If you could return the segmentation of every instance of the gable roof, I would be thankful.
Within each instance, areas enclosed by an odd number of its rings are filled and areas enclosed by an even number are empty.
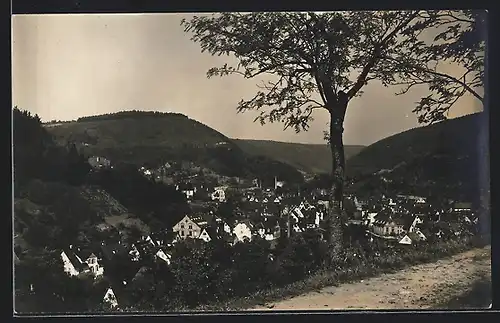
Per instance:
[[[399,243],[402,244],[412,244],[412,239],[407,235],[406,235],[401,239],[400,238]]]
[[[88,265],[89,264],[85,263],[85,258],[84,260],[83,258],[81,263],[77,257],[77,256],[73,250],[67,249],[63,249],[62,251],[64,252],[75,269],[80,272],[85,270],[89,269]]]

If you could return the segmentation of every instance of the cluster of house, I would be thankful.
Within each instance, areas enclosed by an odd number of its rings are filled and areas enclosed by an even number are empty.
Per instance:
[[[145,257],[152,257],[157,261],[169,265],[172,259],[172,246],[184,239],[196,239],[208,242],[221,239],[231,245],[247,242],[257,238],[265,239],[275,246],[279,238],[284,235],[289,237],[294,234],[312,230],[322,235],[324,231],[324,221],[328,206],[328,190],[316,189],[302,196],[300,190],[280,191],[285,183],[274,179],[274,188],[262,188],[258,179],[250,182],[246,187],[238,187],[240,199],[239,207],[233,211],[233,218],[224,220],[211,211],[204,210],[186,215],[172,227],[173,237],[169,238],[163,233],[151,234],[130,245],[118,242],[110,244],[102,243],[98,250],[92,250],[71,246],[61,252],[65,272],[70,276],[91,275],[97,278],[104,275],[104,263],[116,254],[127,255],[131,262],[138,262]],[[364,202],[352,195],[345,198],[344,207],[350,218],[348,224],[361,226],[371,240],[380,239],[406,245],[410,245],[428,238],[421,230],[421,225],[427,221],[440,222],[445,214],[455,214],[468,223],[477,223],[477,219],[472,211],[470,203],[455,203],[447,209],[435,209],[422,197],[398,195],[390,198],[384,197],[380,200]],[[193,206],[199,191],[204,191],[209,203],[220,204],[227,200],[229,186],[195,181],[174,181],[176,189],[184,194]],[[113,307],[119,306],[113,290],[110,286],[102,299]],[[98,157],[88,160],[94,168],[110,167],[110,161]],[[145,176],[157,176],[156,172],[143,167],[139,169]],[[173,168],[173,164],[167,163],[160,168],[162,172]],[[187,169],[193,165],[184,165]],[[441,232],[435,234],[441,236]]]
[[[268,241],[275,242],[284,234],[289,236],[295,232],[303,232],[307,230],[321,229],[321,224],[323,220],[325,209],[315,206],[304,201],[294,205],[286,205],[282,207],[276,203],[281,200],[276,198],[268,205],[257,202],[253,199],[248,207],[252,208],[252,203],[259,204],[253,206],[257,209],[251,209],[247,212],[240,210],[235,210],[234,215],[234,219],[229,223],[211,213],[192,215],[187,215],[173,227],[174,239],[174,243],[182,239],[200,239],[207,242],[216,239],[222,239],[232,245],[241,242],[251,241],[257,237],[264,239]]]
[[[421,226],[427,222],[431,222],[440,228],[435,234],[439,239],[443,234],[443,229],[447,228],[453,232],[456,236],[462,234],[459,223],[470,224],[470,225],[477,224],[478,219],[473,212],[471,203],[451,202],[447,208],[437,208],[429,204],[426,198],[422,197],[401,195],[391,198],[384,198],[375,205],[359,202],[355,197],[351,199],[355,214],[354,218],[349,223],[364,226],[372,241],[375,239],[380,239],[396,241],[400,244],[409,245],[429,239],[421,230]]]
[[[101,242],[100,247],[86,248],[71,245],[60,253],[64,266],[64,271],[71,276],[91,275],[97,279],[105,274],[105,263],[110,263],[116,255],[126,255],[131,263],[139,263],[146,257],[170,266],[172,259],[172,248],[178,242],[185,239],[196,239],[208,242],[220,238],[230,245],[247,242],[259,238],[269,241],[273,247],[282,235],[290,235],[311,230],[322,233],[326,209],[319,199],[310,198],[294,198],[280,196],[271,190],[247,190],[242,197],[247,207],[245,210],[234,210],[235,217],[229,221],[221,218],[212,212],[194,212],[183,217],[172,229],[173,233],[170,237],[164,232],[142,236],[136,243],[126,244],[119,241],[111,243]],[[424,198],[402,196],[382,199],[377,211],[373,204],[359,201],[356,197],[350,196],[345,199],[344,207],[349,213],[349,224],[362,226],[371,240],[378,239],[408,245],[427,239],[426,235],[421,231],[420,226],[427,221],[440,222],[445,214],[452,214],[468,223],[478,222],[469,203],[455,203],[447,210],[433,210]],[[103,295],[104,302],[115,308],[119,306],[114,289],[110,286]],[[124,286],[130,281],[122,281]]]
[[[133,243],[111,242],[101,242],[99,246],[85,247],[71,245],[60,253],[64,266],[64,271],[69,275],[78,277],[91,275],[95,278],[103,277],[106,265],[112,262],[116,255],[126,256],[131,263],[143,263],[140,261],[147,258],[170,265],[172,258],[172,248],[179,241],[185,239],[197,239],[207,242],[218,239],[222,239],[229,245],[251,241],[257,237],[267,240],[274,246],[283,234],[290,235],[296,232],[303,232],[307,230],[319,230],[325,211],[323,207],[313,205],[304,200],[294,204],[290,204],[283,198],[273,197],[271,192],[258,192],[250,190],[245,196],[249,206],[253,211],[253,217],[241,210],[234,210],[235,217],[229,222],[222,219],[211,212],[195,212],[185,216],[172,227],[173,236],[166,232],[152,233]],[[113,307],[118,306],[114,290],[110,287],[102,298]],[[123,281],[124,286],[129,282]]]
[[[108,242],[102,241],[99,247],[93,246],[80,247],[71,245],[67,248],[61,251],[60,255],[63,263],[64,272],[70,276],[79,277],[86,277],[90,276],[98,279],[104,276],[106,264],[110,264],[115,260],[117,256],[139,265],[141,260],[148,258],[154,261],[170,265],[172,256],[171,249],[173,245],[166,240],[164,234],[150,234],[146,236],[142,236],[140,240],[130,244],[124,243],[120,241],[114,242]],[[108,304],[113,308],[117,308],[119,304],[113,288],[110,283],[103,296],[103,301]],[[142,265],[136,275],[127,280],[123,280],[121,287],[126,286],[129,282],[133,282],[143,267]]]

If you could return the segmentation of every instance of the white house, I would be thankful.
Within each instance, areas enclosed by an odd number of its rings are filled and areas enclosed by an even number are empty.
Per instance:
[[[378,213],[374,212],[372,212],[367,214],[367,222],[368,222],[367,224],[368,226],[372,226],[375,221],[375,219]]]
[[[215,201],[223,202],[226,200],[225,187],[216,187],[211,195],[211,199]]]
[[[208,242],[212,240],[212,239],[208,233],[206,229],[203,229],[200,234],[198,238],[206,242]]]
[[[103,301],[108,304],[113,308],[117,308],[118,307],[118,303],[115,295],[111,287],[109,288],[108,288],[104,296]]]
[[[222,223],[222,228],[224,232],[231,234],[232,231],[231,228],[227,222],[226,222],[222,219],[218,217],[216,217],[215,222],[216,220],[217,228],[219,228]],[[219,234],[219,229],[217,231]]]
[[[88,257],[80,257],[73,249],[70,244],[69,250],[65,251],[63,250],[60,255],[63,262],[64,270],[68,275],[73,276],[77,276],[81,274],[86,272],[90,272],[96,277],[102,276],[104,272],[104,268],[99,264],[97,256],[92,252]],[[86,260],[81,260],[83,258]]]
[[[86,259],[85,263],[86,262],[90,270],[95,277],[97,277],[102,276],[104,272],[104,268],[99,264],[97,256],[93,253]]]
[[[181,239],[190,238],[199,238],[202,231],[202,228],[199,223],[196,222],[187,215],[172,228],[173,232],[177,234]]]
[[[61,258],[63,262],[64,268],[64,272],[71,276],[76,276],[80,274],[80,271],[76,269],[74,264],[73,263],[69,258],[65,251],[62,251],[61,254]]]
[[[399,242],[399,244],[410,245],[412,244],[412,239],[407,235],[405,235]]]
[[[136,262],[140,260],[140,253],[135,245],[136,244],[132,244],[132,247],[130,251],[129,250],[129,254],[130,256],[132,261]]]
[[[184,184],[176,185],[176,190],[180,191],[185,195],[187,199],[192,199],[197,190],[196,189],[192,184],[188,183],[186,184]]]
[[[419,216],[415,216],[414,220],[413,221],[408,230],[408,232],[413,232],[417,231],[417,225],[423,223],[423,221]]]
[[[275,177],[275,188],[276,190],[279,186],[280,188],[284,186],[285,182],[283,181],[279,181],[278,182],[277,177]]]
[[[163,250],[159,249],[155,255],[156,258],[159,259],[160,259],[167,263],[167,265],[170,265],[171,261],[171,255],[164,252]]]
[[[233,232],[233,233],[238,241],[242,241],[251,240],[252,238],[252,227],[253,227],[250,223],[244,222],[240,222],[234,227]]]

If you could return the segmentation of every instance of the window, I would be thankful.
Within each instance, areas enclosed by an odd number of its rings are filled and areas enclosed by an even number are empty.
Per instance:
[[[184,224],[181,224],[181,229],[184,229]]]
[[[191,231],[189,231],[189,236],[193,237],[193,232]]]
[[[192,225],[189,225],[189,229],[192,229]]]
[[[184,231],[180,231],[181,236],[184,236]]]

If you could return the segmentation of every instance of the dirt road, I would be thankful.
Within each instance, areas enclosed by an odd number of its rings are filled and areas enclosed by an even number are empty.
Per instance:
[[[435,308],[451,299],[467,293],[479,281],[491,282],[491,251],[490,246],[482,249],[476,249],[445,259],[432,263],[414,266],[392,274],[387,274],[353,283],[323,289],[286,300],[255,308],[252,310],[320,310],[351,309],[355,310],[366,309],[422,309]],[[484,295],[486,299],[492,296]]]

